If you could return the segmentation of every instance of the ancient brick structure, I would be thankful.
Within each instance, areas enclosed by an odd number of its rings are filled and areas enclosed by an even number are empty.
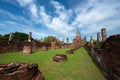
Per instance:
[[[92,36],[90,36],[90,46],[93,47],[94,47],[93,40]]]
[[[39,43],[36,41],[32,41],[32,47],[33,45],[32,51],[34,51],[38,50],[39,47]]]
[[[58,42],[59,40],[55,37],[53,37],[53,41],[51,43],[51,49],[55,49],[60,47],[58,47]]]
[[[28,41],[29,42],[31,42],[32,36],[32,32],[29,32]]]
[[[16,41],[18,42],[10,43],[11,45],[12,48],[13,46],[12,51],[22,51],[23,49],[23,47],[25,43],[24,41]]]
[[[83,43],[84,47],[87,43],[86,37],[85,36],[83,41],[84,45]]]
[[[104,41],[102,42],[100,47],[98,48],[93,49],[92,47],[93,51],[92,53],[91,46],[87,46],[87,48],[89,52],[92,56],[95,61],[97,61],[97,62],[102,69],[100,69],[104,72],[102,72],[108,79],[109,80],[120,80],[120,34],[115,34],[117,35],[113,35],[109,37]]]
[[[71,54],[73,54],[75,49],[69,49],[71,50],[67,50],[66,53]]]
[[[22,41],[18,41],[20,42],[4,42],[0,43],[0,53],[10,52],[15,51],[22,51],[23,50],[24,42]]]
[[[107,37],[106,29],[104,28],[102,29],[101,29],[102,41],[105,41]]]
[[[60,43],[60,47],[63,48],[65,48],[64,38]]]
[[[45,80],[45,79],[41,71],[39,70],[38,69],[38,65],[37,64],[33,64],[19,63],[12,63],[8,64],[0,64],[0,80]]]
[[[53,58],[54,61],[58,62],[62,62],[68,60],[67,56],[64,54],[56,54]]]
[[[98,32],[97,35],[97,41],[100,42],[100,32]]]
[[[13,41],[14,33],[10,33],[9,38],[8,42],[9,41]]]
[[[32,43],[30,42],[26,42],[24,45],[23,49],[23,53],[28,54],[32,53]]]
[[[31,41],[32,35],[31,31],[30,33],[29,31],[28,42],[25,43],[23,49],[23,53],[29,54],[33,52],[32,51],[33,46]]]
[[[32,33],[30,31],[29,34],[28,41],[14,41],[14,34],[12,33],[10,33],[9,40],[5,42],[1,42],[0,45],[0,53],[10,52],[15,51],[23,51],[23,53],[28,53],[26,54],[31,53],[33,52],[31,51],[35,51],[38,50],[39,44],[37,41],[31,41],[32,37]]]
[[[30,52],[34,51],[38,50],[39,47],[43,47],[38,45],[42,45],[42,44],[36,41],[29,42],[25,41],[18,41],[16,42],[4,42],[0,43],[0,53],[10,52],[14,51],[13,52],[19,51],[23,51],[23,53],[32,53]]]
[[[90,43],[93,44],[93,40],[91,35],[90,38]]]
[[[56,41],[52,41],[51,43],[51,47],[52,49],[56,49]]]
[[[48,51],[48,48],[46,46],[42,46],[42,51]]]
[[[77,27],[77,31],[76,36],[73,40],[72,45],[74,46],[81,47],[83,43],[82,42],[82,37],[81,39],[80,33]]]
[[[0,53],[3,53],[11,51],[11,47],[9,43],[7,42],[4,42],[0,43]]]
[[[42,44],[42,49],[40,50],[44,51],[48,51],[48,47],[49,45],[45,43]]]

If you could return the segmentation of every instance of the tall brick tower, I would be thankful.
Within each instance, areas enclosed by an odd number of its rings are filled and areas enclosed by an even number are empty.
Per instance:
[[[75,46],[81,47],[82,46],[82,42],[81,35],[80,34],[78,26],[77,28],[76,37],[74,38],[72,44]]]

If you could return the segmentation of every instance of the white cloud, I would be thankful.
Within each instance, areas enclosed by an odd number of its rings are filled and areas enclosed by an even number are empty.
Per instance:
[[[33,24],[35,23],[39,24],[50,30],[52,31],[50,33],[48,30],[48,34],[41,32],[41,34],[45,36],[51,34],[51,33],[55,33],[64,37],[66,36],[68,37],[75,36],[76,28],[77,27],[79,27],[81,32],[81,35],[96,35],[97,32],[100,32],[100,29],[104,27],[107,28],[108,31],[110,31],[114,29],[120,29],[119,25],[120,21],[120,1],[118,0],[109,0],[111,1],[103,0],[89,0],[82,5],[77,4],[79,5],[76,8],[76,6],[70,9],[66,9],[66,7],[62,4],[56,1],[52,0],[49,5],[52,5],[52,8],[54,8],[54,10],[51,10],[50,13],[52,13],[57,14],[53,16],[53,15],[47,13],[49,13],[46,8],[46,6],[41,5],[37,5],[36,0],[16,0],[19,2],[20,6],[26,8],[29,12],[27,13],[31,19],[29,20],[27,20],[23,17],[14,15],[10,13],[0,9],[0,13],[4,14],[4,13],[14,20],[19,21],[19,23],[26,26],[31,26],[31,27],[27,27],[28,32],[29,31],[31,30],[30,28],[32,27],[33,32],[38,36],[39,32],[39,30],[36,30],[33,26],[30,25],[35,25]],[[24,24],[20,23],[23,22],[24,22]],[[18,26],[22,27],[20,25]],[[11,24],[13,23],[8,23]],[[72,17],[72,21],[71,19]],[[24,28],[26,28],[25,26]]]
[[[62,35],[67,34],[65,35],[72,36],[73,36],[75,27],[79,27],[82,33],[80,33],[85,35],[89,34],[95,34],[100,31],[101,28],[107,28],[107,30],[111,30],[115,28],[119,28],[117,27],[119,26],[115,25],[119,23],[119,20],[113,20],[112,17],[119,16],[118,11],[117,13],[116,8],[120,6],[120,3],[117,3],[116,5],[116,1],[110,1],[110,2],[102,0],[101,1],[97,0],[88,0],[85,4],[81,6],[75,7],[72,9],[66,9],[65,6],[56,1],[54,1],[52,0],[50,3],[55,9],[54,13],[58,15],[54,17],[48,14],[44,6],[36,6],[36,4],[35,3],[30,1],[28,2],[24,2],[27,6],[29,2],[30,8],[31,9],[29,9],[33,17],[33,20],[38,23],[39,23],[56,32]],[[71,18],[72,16],[74,19],[71,23],[71,25],[69,22]],[[75,14],[75,16],[72,15]]]
[[[55,7],[56,11],[56,13],[60,14],[58,13],[61,12],[59,13],[63,12],[65,9],[65,7],[58,2],[56,1],[51,1],[50,3]]]
[[[51,16],[49,15],[45,12],[45,8],[42,6],[40,6],[39,14],[42,21],[42,23],[47,24],[48,22],[49,24],[51,20]]]
[[[54,31],[58,33],[63,34],[67,33],[73,30],[73,26],[68,23],[69,20],[72,15],[72,10],[66,10],[64,6],[58,2],[56,1],[52,1],[50,2],[53,6],[55,9],[55,13],[59,16],[52,17],[54,16],[49,15],[46,11],[45,7],[43,6],[35,6],[37,5],[33,2],[35,1],[27,0],[29,1],[22,0],[18,0],[18,1],[22,7],[28,8],[28,10],[29,10],[31,14],[30,16],[33,22],[34,21],[36,23],[37,23],[41,24]]]
[[[17,0],[21,7],[23,7],[29,10],[27,11],[30,11],[30,17],[35,18],[35,19],[39,17],[38,14],[38,9],[36,5],[35,0]],[[29,14],[28,12],[27,14]],[[31,17],[31,15],[32,15],[32,16]]]
[[[101,28],[105,28],[103,27],[107,28],[107,31],[111,31],[113,29],[118,29],[116,28],[120,29],[120,27],[118,25],[120,21],[120,17],[119,17],[120,15],[119,14],[120,12],[116,10],[119,6],[120,8],[120,4],[119,0],[116,4],[116,1],[113,0],[109,1],[102,0],[100,1],[94,0],[90,0],[86,3],[80,8],[80,6],[79,6],[76,8],[74,10],[76,14],[75,20],[73,21],[72,25],[76,25],[79,26],[79,25],[81,26],[81,30],[82,34],[88,35],[89,33],[89,35],[96,34],[98,32],[100,32]]]
[[[17,0],[22,7],[29,6],[27,5],[33,4],[34,0]]]
[[[37,14],[38,10],[35,4],[31,4],[29,8],[30,8],[30,11],[34,18],[38,18],[38,12]]]
[[[39,14],[40,16],[39,15],[40,20],[37,19],[36,21],[37,21],[44,25],[48,28],[55,31],[56,32],[62,34],[68,33],[68,32],[73,30],[71,29],[73,29],[71,25],[68,24],[68,19],[69,21],[70,16],[69,16],[71,12],[70,10],[66,10],[63,5],[62,5],[55,1],[51,1],[51,3],[55,9],[55,13],[59,16],[56,16],[54,17],[48,14],[47,13],[44,6],[40,6]]]

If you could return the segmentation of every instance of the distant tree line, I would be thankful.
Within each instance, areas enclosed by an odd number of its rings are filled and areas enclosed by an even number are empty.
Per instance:
[[[51,43],[54,39],[54,37],[52,36],[47,36],[49,37],[45,37],[44,40],[45,43]]]
[[[16,41],[23,41],[28,40],[28,34],[20,32],[15,32],[14,35],[13,40]],[[9,36],[10,34],[1,35],[0,33],[0,42],[4,42],[9,40]],[[33,41],[33,38],[32,39]]]
[[[28,40],[28,37],[29,35],[25,33],[19,32],[15,32],[14,35],[13,40],[14,42],[19,41],[23,41]],[[48,37],[44,37],[43,40],[39,40],[39,39],[36,41],[40,42],[44,42],[48,44],[51,44],[51,42],[57,40],[57,44],[61,44],[63,43],[59,41],[59,40],[52,36],[46,36]],[[4,35],[0,34],[0,42],[7,42],[9,39],[10,34],[6,34]],[[32,38],[32,40],[36,40],[34,39]]]

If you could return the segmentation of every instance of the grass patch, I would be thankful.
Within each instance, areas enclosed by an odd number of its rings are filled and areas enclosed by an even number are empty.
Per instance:
[[[52,58],[55,54],[60,53],[66,54],[65,53],[65,51],[69,49],[60,49],[45,51],[38,51],[32,54],[23,54],[20,52],[11,52],[3,54],[0,54],[0,64],[14,62],[18,62],[33,63],[37,63],[39,67],[39,68],[43,73],[46,79],[47,80],[106,80],[94,63],[86,50],[83,47],[79,49],[73,54],[67,54],[68,58],[68,60],[64,62],[58,63],[53,61]]]

